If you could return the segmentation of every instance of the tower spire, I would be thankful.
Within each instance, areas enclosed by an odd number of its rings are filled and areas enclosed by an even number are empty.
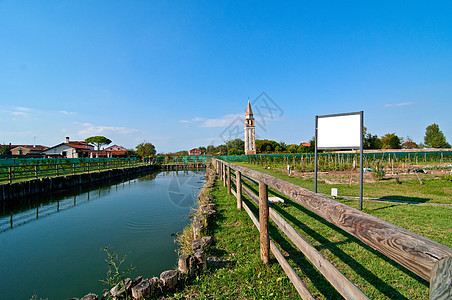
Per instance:
[[[245,134],[245,154],[247,155],[252,154],[256,154],[255,137],[255,127],[253,113],[251,108],[251,104],[248,98],[248,103],[246,111],[245,120],[244,132]]]
[[[252,116],[253,114],[250,103],[250,102],[248,99],[248,103],[246,111],[246,116],[250,116],[248,115]]]

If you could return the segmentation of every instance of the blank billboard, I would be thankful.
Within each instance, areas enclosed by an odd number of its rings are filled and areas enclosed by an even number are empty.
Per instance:
[[[361,126],[362,122],[361,120],[362,112],[354,113],[340,115],[318,116],[317,123],[317,149],[359,149],[361,145],[362,135]]]

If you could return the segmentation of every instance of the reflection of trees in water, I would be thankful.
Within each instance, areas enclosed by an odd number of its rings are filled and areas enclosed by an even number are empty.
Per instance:
[[[157,173],[153,171],[148,175],[138,174],[126,178],[105,180],[101,183],[94,183],[90,185],[77,186],[69,190],[66,190],[14,199],[9,201],[4,201],[1,203],[0,218],[0,233],[16,228],[45,217],[104,197],[110,195],[112,191],[117,191],[122,188],[123,189],[137,181],[147,181],[155,179]]]

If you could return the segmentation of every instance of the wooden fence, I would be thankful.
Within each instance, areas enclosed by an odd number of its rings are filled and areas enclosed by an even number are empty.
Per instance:
[[[369,246],[426,280],[430,282],[430,299],[452,299],[452,249],[358,210],[285,181],[266,174],[239,166],[217,159],[212,159],[212,163],[228,191],[236,196],[238,209],[244,208],[260,232],[260,250],[261,258],[264,264],[268,263],[269,250],[271,250],[277,260],[303,299],[313,299],[312,295],[273,242],[269,239],[268,226],[269,215],[280,230],[286,234],[289,238],[306,257],[345,299],[369,299],[366,295],[338,270],[318,251],[311,245],[288,223],[272,209],[268,207],[268,186],[299,203],[325,220],[350,234]],[[251,199],[259,205],[259,221],[255,217],[249,208],[242,200],[242,192],[246,193]],[[259,182],[259,192],[258,196],[242,184],[242,175]],[[235,170],[236,192],[231,187],[231,170]]]
[[[32,164],[1,166],[0,164],[0,183],[11,183],[14,181],[21,181],[31,179],[36,179],[45,177],[49,177],[69,175],[74,175],[84,173],[96,172],[121,168],[127,168],[148,165],[152,163],[151,161],[131,160],[110,160],[92,161],[84,160],[79,162],[67,162]]]

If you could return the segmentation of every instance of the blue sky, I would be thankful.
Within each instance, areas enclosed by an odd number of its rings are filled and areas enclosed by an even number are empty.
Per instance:
[[[402,137],[411,136],[417,143],[422,142],[426,126],[436,122],[451,143],[452,136],[452,1],[293,1],[66,1],[0,1],[0,143],[56,145],[68,136],[73,140],[81,140],[94,135],[104,135],[116,144],[131,148],[144,141],[152,142],[159,152],[174,151],[212,144],[217,145],[232,136],[229,129],[242,127],[241,122],[249,97],[259,121],[256,132],[258,137],[293,143],[308,141],[314,134],[315,115],[364,111],[364,122],[370,132],[379,136],[393,132]]]

